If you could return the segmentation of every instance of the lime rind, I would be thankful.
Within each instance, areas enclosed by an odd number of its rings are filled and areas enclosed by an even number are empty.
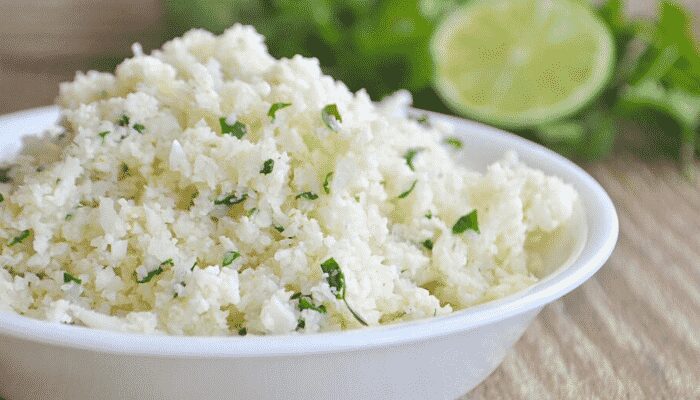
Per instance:
[[[451,55],[446,45],[460,25],[468,21],[471,13],[479,7],[507,7],[512,0],[475,0],[457,9],[440,24],[431,41],[431,52],[436,65],[434,83],[436,90],[442,99],[455,111],[465,116],[506,128],[517,129],[530,127],[552,122],[575,114],[595,99],[606,86],[612,77],[615,64],[615,48],[612,35],[603,22],[589,9],[580,4],[565,0],[555,1],[559,7],[570,7],[574,16],[587,19],[586,23],[587,33],[596,39],[599,46],[595,59],[592,63],[592,72],[584,84],[578,86],[555,104],[536,107],[523,112],[513,113],[489,107],[479,107],[463,102],[463,94],[458,89],[452,79],[441,74],[439,66],[441,60],[449,59]]]

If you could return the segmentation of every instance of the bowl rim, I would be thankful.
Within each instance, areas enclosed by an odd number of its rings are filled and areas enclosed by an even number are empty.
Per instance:
[[[272,357],[305,354],[321,354],[362,350],[413,343],[462,332],[507,319],[540,308],[572,291],[592,276],[607,260],[615,247],[619,230],[617,213],[611,199],[598,182],[575,163],[540,145],[515,135],[487,125],[457,117],[421,110],[412,110],[460,126],[465,131],[464,135],[474,135],[498,142],[520,154],[525,153],[558,169],[558,176],[566,175],[566,181],[575,186],[581,195],[588,226],[588,236],[580,254],[568,267],[558,270],[533,286],[500,299],[438,317],[389,325],[336,332],[328,332],[305,335],[198,337],[189,337],[115,332],[36,320],[9,312],[0,312],[0,343],[3,336],[55,346],[112,354],[155,357],[178,358]],[[58,106],[47,106],[0,116],[0,130],[27,129],[27,125],[49,127],[59,116]]]

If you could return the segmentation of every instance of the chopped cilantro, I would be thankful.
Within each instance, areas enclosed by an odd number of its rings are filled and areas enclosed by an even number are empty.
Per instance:
[[[413,164],[413,160],[416,155],[421,152],[425,150],[426,149],[420,148],[413,148],[408,150],[404,156],[406,163],[411,170],[415,171],[414,165]]]
[[[110,131],[103,131],[98,133],[98,136],[101,137],[102,141],[103,144],[107,135],[110,134]]]
[[[73,218],[73,214],[70,213],[65,216],[65,221],[69,221]]]
[[[224,256],[222,262],[222,267],[226,267],[232,264],[235,260],[241,256],[239,252],[235,251],[229,251],[224,254]]]
[[[332,171],[325,175],[323,185],[323,189],[326,194],[330,194],[330,186],[331,180],[334,174],[334,172]]]
[[[255,214],[258,210],[258,209],[254,207],[246,212],[246,216],[249,217],[250,217]]]
[[[73,282],[79,285],[82,284],[82,280],[74,276],[67,272],[64,272],[63,275],[63,279],[64,283],[66,283]]]
[[[22,242],[31,235],[31,231],[29,230],[23,230],[19,235],[15,237],[9,242],[9,246],[11,247]]]
[[[265,161],[262,168],[259,172],[263,174],[268,174],[272,172],[274,167],[274,161],[273,159],[269,159]]]
[[[298,306],[300,311],[308,309],[324,314],[327,312],[325,305],[316,305],[313,303],[313,299],[311,295],[303,295],[300,291],[291,296],[290,300],[298,300]]]
[[[275,231],[276,230],[280,233],[284,232],[285,228],[281,226],[277,225],[275,226],[274,227]]]
[[[408,190],[402,193],[397,197],[401,199],[408,197],[410,194],[414,189],[417,183],[417,180],[414,180],[412,184]]]
[[[444,143],[451,146],[456,149],[462,149],[463,145],[462,141],[455,137],[449,137],[444,139]]]
[[[329,104],[324,107],[321,114],[324,122],[327,127],[332,130],[336,132],[340,129],[340,123],[342,122],[342,118],[339,112],[338,108],[336,104]]]
[[[433,216],[432,211],[429,210],[425,215],[426,218],[428,219],[432,219]]]
[[[296,198],[297,199],[303,198],[309,200],[314,200],[318,199],[318,195],[314,193],[310,192],[304,192],[297,195]]]
[[[298,323],[296,329],[296,330],[300,330],[305,328],[305,320],[303,318],[299,318],[301,319],[298,319]]]
[[[238,334],[241,336],[246,336],[247,334],[247,328],[245,327],[243,327],[238,330]]]
[[[234,136],[239,139],[240,139],[247,133],[247,129],[246,125],[238,121],[231,125],[226,122],[226,118],[223,117],[219,119],[222,135],[229,135]]]
[[[431,250],[433,249],[434,244],[432,240],[430,239],[426,239],[426,240],[422,242],[422,244],[426,249]]]
[[[278,102],[271,105],[269,109],[267,114],[269,118],[273,121],[274,121],[276,116],[276,112],[284,108],[288,107],[292,105],[291,103]]]
[[[220,199],[214,200],[214,204],[217,205],[223,205],[230,206],[241,203],[247,199],[247,194],[243,194],[239,197],[237,194],[233,193],[230,194]]]
[[[128,126],[130,121],[129,117],[125,114],[122,114],[118,120],[117,121],[117,125],[122,126]]]
[[[334,258],[329,258],[321,264],[321,269],[327,276],[326,278],[329,285],[334,292],[336,299],[343,300],[351,314],[363,325],[367,326],[368,325],[361,316],[352,309],[348,303],[345,297],[346,292],[344,275],[339,265]]]
[[[421,116],[415,117],[414,118],[416,122],[422,125],[426,125],[426,126],[430,124],[429,117],[427,114],[422,114]]]
[[[175,265],[172,259],[167,259],[167,260],[161,263],[158,268],[149,272],[148,273],[141,281],[137,279],[137,283],[147,283],[151,281],[155,276],[159,275],[164,272],[163,266],[169,266],[171,267]]]
[[[460,234],[468,230],[471,230],[477,233],[480,233],[478,222],[477,210],[473,210],[473,211],[459,218],[457,222],[453,225],[452,232],[455,234]]]
[[[129,166],[124,162],[122,162],[120,166],[120,171],[118,175],[118,180],[120,180],[120,181],[131,175],[130,172]]]
[[[7,183],[11,181],[11,179],[8,175],[10,168],[0,168],[0,183]]]
[[[4,202],[4,197],[0,192],[0,203]]]
[[[144,129],[145,131],[145,127],[144,125],[139,123],[135,123],[133,126],[134,130],[136,130],[138,133],[143,134]]]

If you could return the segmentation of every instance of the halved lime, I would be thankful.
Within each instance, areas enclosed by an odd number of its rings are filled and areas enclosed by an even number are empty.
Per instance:
[[[603,23],[585,6],[570,0],[475,0],[457,9],[441,23],[432,39],[431,49],[436,67],[435,85],[438,92],[453,109],[461,114],[503,127],[520,128],[550,122],[574,113],[582,108],[605,86],[614,69],[614,45],[612,36]]]

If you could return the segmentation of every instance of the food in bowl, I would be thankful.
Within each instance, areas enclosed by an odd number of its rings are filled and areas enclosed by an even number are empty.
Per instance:
[[[543,266],[542,254],[571,220],[577,193],[570,185],[519,162],[512,152],[482,173],[466,169],[453,159],[462,142],[451,135],[449,126],[407,114],[410,98],[403,93],[375,105],[363,90],[353,94],[343,84],[323,75],[316,59],[299,57],[277,60],[268,54],[262,37],[250,27],[236,25],[220,36],[196,29],[147,56],[136,45],[135,56],[119,65],[114,74],[90,72],[62,85],[57,103],[62,107],[61,125],[27,141],[21,153],[5,163],[0,180],[0,309],[38,319],[110,330],[178,335],[231,335],[305,333],[342,330],[439,316],[514,293],[536,282]]]

